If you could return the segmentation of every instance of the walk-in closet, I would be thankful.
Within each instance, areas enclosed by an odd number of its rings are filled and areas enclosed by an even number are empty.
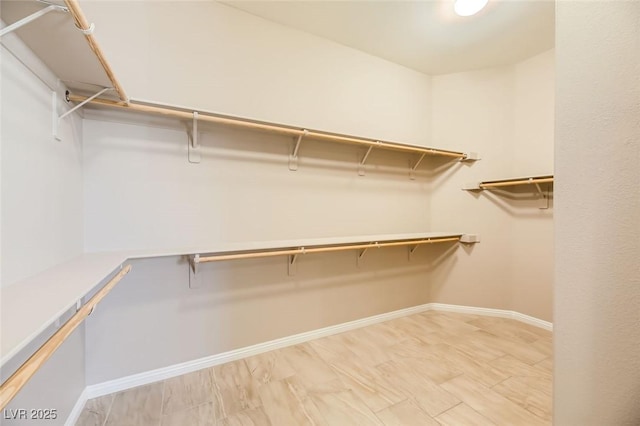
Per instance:
[[[640,423],[640,168],[640,1],[581,1],[435,0],[426,1],[0,0],[0,381],[0,425],[155,426],[440,426],[491,425],[619,426]]]

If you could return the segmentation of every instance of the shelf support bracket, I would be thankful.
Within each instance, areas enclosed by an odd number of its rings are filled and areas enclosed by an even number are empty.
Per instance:
[[[374,146],[375,145],[370,145],[368,149],[360,162],[358,166],[358,175],[360,176],[364,176],[365,174],[365,167],[366,161],[372,150]],[[380,141],[376,141],[375,144],[380,144]]]
[[[546,205],[543,207],[541,207],[538,209],[545,210],[550,208],[550,201],[548,193],[545,193],[541,188],[539,183],[535,182],[533,182],[534,187],[535,186],[538,193],[540,197],[546,201]]]
[[[479,161],[480,159],[480,157],[478,153],[476,152],[468,152],[463,154],[465,155],[461,158],[460,159],[461,162],[468,162]]]
[[[417,249],[419,245],[417,244],[412,247],[409,247],[408,254],[408,260],[411,261],[413,255]]]
[[[423,153],[422,154],[416,162],[411,168],[410,171],[409,176],[411,180],[415,180],[415,172],[422,161],[426,155],[426,153],[427,152]]]
[[[307,136],[309,132],[307,129],[303,129],[303,133],[300,134],[295,141],[294,149],[293,150],[289,157],[289,170],[294,171],[298,170],[298,153],[303,137]]]
[[[27,24],[52,11],[57,11],[68,12],[67,7],[62,6],[54,4],[49,4],[49,6],[39,10],[28,16],[12,24],[5,27],[0,30],[0,37],[12,32]]]
[[[357,267],[360,267],[365,254],[367,252],[368,248],[364,248],[358,253],[357,254],[356,263],[357,261]]]
[[[532,182],[535,187],[537,191],[539,196],[543,198],[545,198],[545,195],[540,186],[539,183],[535,182]],[[531,179],[530,180],[531,182]]]
[[[288,274],[289,276],[293,276],[296,274],[297,270],[297,266],[296,262],[298,254],[292,254],[294,255],[289,255],[287,258]],[[302,252],[303,254],[304,252],[304,247],[301,248]]]
[[[56,141],[60,141],[62,140],[58,133],[60,121],[93,100],[109,90],[113,90],[113,88],[108,87],[104,88],[92,96],[86,99],[79,103],[69,110],[59,116],[57,112],[58,106],[57,97],[57,93],[53,91],[53,135]],[[65,101],[68,102],[70,101],[70,92],[67,90],[65,93]]]
[[[191,289],[200,287],[201,283],[200,282],[200,274],[198,274],[200,259],[200,254],[196,254],[189,257],[189,287]]]
[[[191,131],[188,135],[189,140],[188,147],[188,161],[193,164],[197,164],[201,162],[201,147],[199,142],[198,123],[199,115],[197,111],[193,111],[193,119]]]

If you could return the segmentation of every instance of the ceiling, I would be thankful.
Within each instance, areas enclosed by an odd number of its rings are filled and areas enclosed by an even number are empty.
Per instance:
[[[261,1],[225,1],[227,5],[284,25],[301,30],[374,55],[427,74],[442,74],[512,64],[549,49],[554,46],[554,2],[550,1],[489,0],[488,6],[476,16],[462,18],[453,13],[452,0],[412,1],[393,0],[389,1],[312,1],[300,0],[278,1],[265,0]],[[16,31],[17,35],[71,88],[94,92],[96,85],[106,87],[111,85],[102,68],[83,37],[75,27],[72,18],[66,13],[52,12]],[[35,1],[19,1],[2,0],[0,19],[7,23],[12,23],[44,7],[42,3]]]
[[[234,0],[222,2],[230,6],[269,20],[337,42],[427,74],[443,74],[512,64],[554,47],[555,2],[546,0],[527,1],[511,0],[489,0],[487,7],[475,16],[459,17],[453,13],[453,0],[409,1],[394,0],[388,1],[314,1],[300,0],[278,1],[243,1]]]

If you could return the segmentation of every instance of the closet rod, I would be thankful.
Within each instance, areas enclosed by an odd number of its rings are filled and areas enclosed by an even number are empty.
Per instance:
[[[127,265],[121,270],[88,301],[61,327],[28,359],[0,386],[0,410],[3,410],[8,404],[50,357],[93,310],[95,307],[131,269],[131,265]]]
[[[265,257],[284,255],[291,255],[338,251],[360,249],[378,248],[396,246],[405,246],[447,242],[460,241],[460,237],[442,237],[440,238],[432,238],[417,240],[411,240],[391,242],[375,243],[376,242],[334,246],[316,247],[306,248],[302,247],[287,249],[276,249],[272,251],[261,251],[245,253],[241,253],[222,255],[200,256],[197,263],[218,261]]]
[[[545,183],[553,183],[554,179],[553,177],[543,177],[539,178],[530,178],[514,180],[500,181],[483,182],[479,184],[479,188],[488,188],[497,187],[512,186]]]
[[[322,139],[345,143],[357,144],[399,151],[412,152],[466,159],[466,154],[462,152],[452,151],[432,148],[411,146],[398,143],[388,142],[343,135],[283,126],[283,125],[254,122],[244,119],[219,116],[208,113],[199,113],[198,120],[226,125],[236,126],[297,136],[302,135],[309,138]],[[129,110],[137,112],[153,114],[188,120],[193,120],[193,112],[173,109],[161,106],[131,103],[125,104],[119,102],[98,98],[87,103],[92,104]],[[80,102],[87,101],[87,97],[75,95],[69,95],[70,102]]]
[[[75,22],[76,27],[83,33],[91,49],[94,53],[100,63],[112,85],[117,94],[122,102],[129,103],[129,98],[124,89],[116,77],[100,46],[93,35],[94,25],[89,23],[86,17],[80,7],[77,0],[64,0],[67,7]]]

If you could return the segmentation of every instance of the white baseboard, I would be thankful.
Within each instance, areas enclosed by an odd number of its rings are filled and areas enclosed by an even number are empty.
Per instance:
[[[487,308],[475,307],[460,305],[455,305],[435,303],[430,303],[430,310],[453,312],[458,313],[480,315],[507,318],[512,319],[538,327],[552,332],[553,327],[552,323],[514,311]]]
[[[79,397],[71,411],[65,422],[65,426],[74,426],[77,422],[84,407],[86,402],[91,397],[88,397],[88,390],[89,389],[85,388]]]
[[[84,401],[76,403],[82,408],[85,400],[140,386],[229,362],[277,349],[302,343],[315,339],[410,315],[431,310],[443,311],[508,318],[513,319],[548,330],[552,330],[552,324],[542,320],[513,311],[434,303],[428,303],[340,324],[290,336],[222,353],[133,375],[93,385],[87,386],[80,398],[84,397]]]
[[[206,368],[245,358],[273,350],[295,345],[319,338],[344,332],[386,321],[430,310],[429,304],[425,304],[390,312],[315,330],[298,334],[222,353],[133,375],[89,386],[86,388],[89,399],[128,389],[181,375]]]

